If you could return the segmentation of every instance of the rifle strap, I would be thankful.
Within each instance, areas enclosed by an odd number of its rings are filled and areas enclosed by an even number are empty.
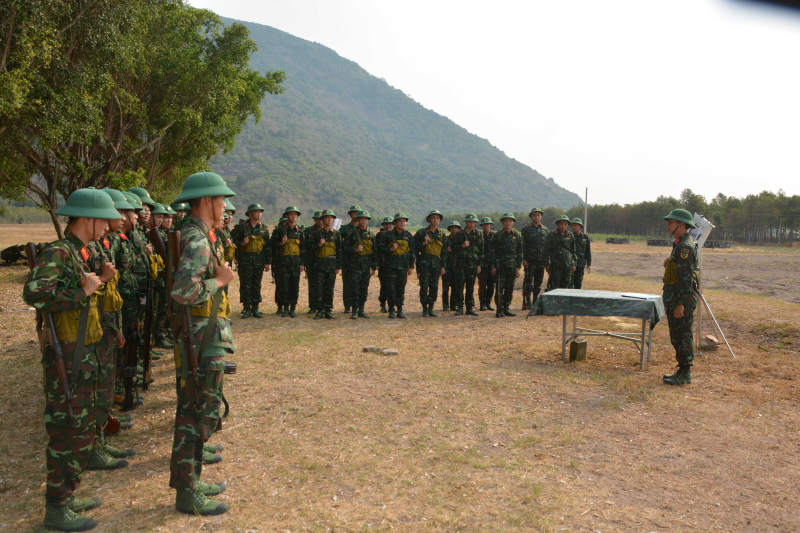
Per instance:
[[[201,360],[208,347],[215,330],[217,317],[223,293],[222,287],[218,288],[213,300],[212,307],[208,321],[204,330],[202,344],[198,355]]]
[[[88,322],[89,312],[91,305],[91,297],[89,297],[89,302],[82,308],[79,322],[79,326],[73,359],[71,378],[71,388],[74,390],[76,386],[79,374],[79,368],[82,361],[85,344],[85,338]]]
[[[180,338],[180,342],[178,345],[180,351],[181,369],[181,387],[185,386],[186,382],[188,381],[190,372],[188,358],[188,352],[185,347],[183,340],[185,338],[182,334],[179,338]]]

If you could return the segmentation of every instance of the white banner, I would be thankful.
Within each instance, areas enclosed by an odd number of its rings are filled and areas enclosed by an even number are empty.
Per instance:
[[[715,227],[712,223],[702,216],[696,213],[694,214],[693,221],[696,227],[689,230],[689,234],[698,245],[699,249],[703,247],[704,243],[714,227]]]

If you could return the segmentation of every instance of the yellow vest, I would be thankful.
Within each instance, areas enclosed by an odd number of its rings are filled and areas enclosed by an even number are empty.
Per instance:
[[[242,251],[249,253],[255,253],[260,252],[264,249],[265,242],[263,237],[259,235],[254,236],[250,236],[247,244],[242,247]]]
[[[316,253],[316,257],[322,259],[337,255],[336,254],[336,242],[327,242],[322,246],[320,247]]]
[[[284,256],[300,256],[300,239],[287,239],[283,246],[279,250],[279,255]]]
[[[82,307],[59,312],[53,314],[53,318],[55,323],[59,341],[73,343],[77,342],[79,324]],[[94,294],[89,297],[90,307],[87,325],[87,329],[84,342],[86,346],[99,342],[103,335],[99,312],[97,306],[97,300]]]

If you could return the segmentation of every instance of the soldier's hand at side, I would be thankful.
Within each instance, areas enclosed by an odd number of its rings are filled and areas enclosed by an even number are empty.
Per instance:
[[[234,277],[233,271],[228,262],[225,262],[216,269],[214,280],[216,281],[218,287],[222,287],[226,285],[232,281]]]
[[[446,268],[442,267],[440,272],[440,276],[444,276],[445,274],[445,269]]]
[[[232,242],[231,239],[225,239],[224,243],[226,247],[228,247],[232,246]]]
[[[305,272],[305,268],[302,264],[299,268],[299,272],[301,273]]]
[[[469,240],[465,240],[463,244],[462,243],[462,248],[465,248],[469,246],[470,242]]]
[[[113,263],[107,262],[103,264],[101,271],[100,278],[101,282],[105,283],[113,279],[116,273],[116,270]]]
[[[88,296],[92,295],[101,285],[101,281],[99,277],[94,273],[85,273],[81,279],[81,286],[86,294]]]
[[[494,266],[491,270],[491,275],[495,275],[497,274],[497,270]]]
[[[475,273],[480,274],[481,272],[481,266],[477,266],[477,272]]]
[[[412,268],[411,267],[408,271],[408,274],[409,276],[413,274],[414,269]]]
[[[398,248],[399,244],[396,242],[391,246],[390,251],[394,251]]]
[[[285,244],[288,238],[288,236],[286,235],[284,235],[281,241],[281,245]]]
[[[242,239],[242,244],[245,245],[247,245],[249,242],[249,237],[244,237],[243,241]]]
[[[520,276],[520,268],[516,268],[516,271],[515,278],[519,278]]]
[[[680,319],[679,318],[684,318],[684,305],[677,305],[673,313],[674,318]]]
[[[374,269],[372,271],[371,269],[371,273],[370,276],[372,277],[376,274],[376,270]]]
[[[587,266],[586,270],[588,274],[589,273],[590,275],[591,271],[591,266]]]
[[[522,264],[526,269],[529,267],[529,263],[527,261],[523,261]]]
[[[576,270],[576,266],[573,266],[571,270],[572,273],[573,271],[573,274]]]
[[[152,245],[148,244],[145,246],[145,250],[147,255],[151,255],[153,254],[153,250]]]
[[[363,245],[360,245],[355,248],[356,253],[357,252],[362,252],[363,250]]]
[[[264,272],[269,272],[270,270],[270,266],[269,264],[265,264],[264,267]]]
[[[125,344],[125,340],[124,336],[121,331],[117,331],[116,334],[116,344],[117,348],[123,348]]]
[[[323,238],[321,238],[319,242],[319,247],[323,247],[325,244],[326,240]]]
[[[428,235],[426,235],[423,242],[423,246],[426,246],[430,241],[430,236]]]

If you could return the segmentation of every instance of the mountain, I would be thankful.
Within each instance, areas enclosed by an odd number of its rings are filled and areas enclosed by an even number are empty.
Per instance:
[[[233,203],[242,210],[250,202],[261,202],[268,220],[276,220],[285,205],[298,205],[307,221],[313,209],[332,208],[341,216],[351,204],[359,204],[377,218],[403,211],[411,216],[411,225],[421,225],[429,209],[445,212],[494,211],[526,211],[534,206],[558,206],[566,208],[581,202],[580,197],[505,154],[491,144],[417,102],[330,49],[264,25],[244,22],[258,46],[250,65],[259,71],[284,70],[288,78],[284,95],[267,96],[261,105],[262,116],[258,125],[251,119],[237,138],[234,150],[211,160],[212,169],[221,174],[238,193]],[[225,25],[235,21],[223,18]]]

